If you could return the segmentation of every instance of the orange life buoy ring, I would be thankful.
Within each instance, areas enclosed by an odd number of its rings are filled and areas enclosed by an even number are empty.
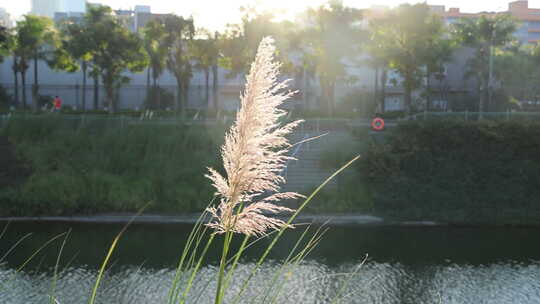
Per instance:
[[[382,118],[378,117],[377,117],[375,118],[374,118],[371,124],[372,129],[376,131],[380,131],[384,130],[385,124],[384,120]]]

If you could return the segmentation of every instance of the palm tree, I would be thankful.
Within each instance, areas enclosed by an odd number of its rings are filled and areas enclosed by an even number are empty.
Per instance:
[[[82,82],[82,110],[86,112],[86,92],[87,82],[88,68],[92,61],[94,49],[94,45],[92,42],[92,38],[90,35],[90,30],[87,23],[83,21],[82,23],[67,23],[62,29],[62,49],[66,51],[72,59],[80,62],[80,68],[83,77]]]
[[[310,69],[315,71],[318,77],[322,92],[322,97],[326,102],[329,116],[333,116],[335,104],[335,86],[338,79],[342,79],[346,77],[346,72],[344,60],[351,57],[356,53],[356,46],[353,42],[358,35],[359,29],[354,26],[361,18],[360,11],[343,6],[339,1],[331,1],[327,4],[316,9],[309,9],[307,15],[310,26],[306,29],[305,36],[305,59]]]
[[[502,14],[492,16],[482,16],[477,19],[463,19],[457,22],[453,26],[453,34],[463,45],[474,48],[476,52],[475,57],[471,59],[471,65],[477,68],[473,73],[479,82],[479,106],[480,118],[482,118],[482,114],[487,108],[486,104],[489,96],[489,88],[492,84],[492,72],[490,68],[490,64],[492,56],[493,48],[503,46],[513,40],[513,34],[516,30],[516,24],[510,15]]]
[[[374,92],[373,96],[376,107],[380,112],[384,112],[385,110],[386,85],[387,81],[388,69],[389,64],[387,55],[383,52],[387,51],[382,47],[382,44],[378,41],[376,36],[372,35],[369,41],[365,46],[366,50],[369,55],[369,59],[367,59],[367,64],[372,67],[375,71],[374,84]]]
[[[21,67],[20,71],[23,77],[23,103],[26,104],[25,91],[25,78],[28,62],[32,60],[34,68],[34,81],[32,93],[34,111],[38,108],[39,85],[38,74],[38,64],[39,60],[45,60],[51,67],[54,63],[55,51],[58,42],[55,28],[51,19],[44,17],[29,15],[25,15],[23,20],[17,22],[17,36]]]
[[[147,98],[149,103],[155,99],[157,99],[157,108],[161,110],[161,95],[158,87],[157,80],[161,75],[165,68],[167,56],[167,49],[164,45],[164,41],[166,33],[164,24],[161,20],[157,19],[147,23],[143,30],[143,37],[144,47],[148,55],[150,63],[148,71],[150,77],[150,68],[152,72],[151,75],[153,82],[152,89],[150,90],[149,78],[147,84]]]
[[[209,98],[210,84],[209,82],[211,69],[213,73],[213,88],[217,87],[218,79],[217,70],[213,67],[217,67],[219,56],[218,39],[218,35],[217,31],[214,35],[203,29],[200,29],[198,35],[198,39],[193,40],[191,45],[192,49],[193,57],[196,61],[195,68],[204,72],[205,78],[205,99],[206,105],[210,105]],[[215,97],[213,107],[217,112],[217,107],[216,98]]]
[[[110,113],[115,113],[117,106],[117,101],[116,94],[118,89],[131,79],[123,75],[124,71],[140,72],[148,66],[148,59],[144,51],[143,42],[138,35],[130,32],[120,21],[115,18],[110,8],[104,6],[100,11],[94,10],[90,10],[90,19],[94,13],[102,16],[97,21],[92,23],[90,31],[91,40],[94,45],[93,61],[95,66],[95,71],[98,71],[105,89],[107,105]]]
[[[4,56],[8,54],[10,49],[9,36],[9,32],[7,28],[2,26],[0,26],[0,63],[4,61],[3,60]]]
[[[414,90],[419,88],[425,73],[423,68],[429,60],[426,55],[431,51],[432,45],[430,42],[442,36],[443,23],[440,17],[433,14],[426,4],[404,4],[391,11],[383,18],[373,20],[370,24],[370,29],[374,40],[378,43],[384,57],[389,62],[389,67],[397,72],[403,80],[405,111],[411,115],[412,107],[412,94]]]
[[[438,34],[433,36],[428,41],[427,53],[425,54],[426,64],[426,110],[430,112],[432,103],[431,96],[431,81],[433,75],[440,80],[444,70],[444,64],[452,60],[452,57],[455,47],[454,41],[445,35]]]
[[[167,50],[167,59],[166,64],[169,71],[173,74],[176,79],[179,91],[175,105],[175,110],[180,112],[181,116],[185,116],[188,98],[188,93],[189,85],[192,75],[191,55],[189,51],[189,43],[193,39],[195,32],[193,19],[185,19],[182,17],[174,15],[165,18],[165,26],[166,34],[164,44]]]

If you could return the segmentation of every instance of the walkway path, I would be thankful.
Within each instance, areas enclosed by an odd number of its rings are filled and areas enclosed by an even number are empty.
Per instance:
[[[194,224],[201,214],[196,214],[176,215],[144,215],[133,218],[133,215],[107,215],[85,216],[55,216],[33,217],[0,217],[0,227],[4,225],[3,223],[12,222],[30,222],[34,221],[57,222],[90,223],[117,224],[124,224],[133,219],[133,223],[162,224]],[[323,215],[309,214],[299,215],[294,222],[296,224],[315,223],[313,224],[325,224],[334,226],[345,225],[361,225],[406,226],[437,226],[446,224],[429,221],[409,222],[396,222],[388,221],[380,217],[363,214],[325,214]],[[281,219],[287,220],[286,216]]]

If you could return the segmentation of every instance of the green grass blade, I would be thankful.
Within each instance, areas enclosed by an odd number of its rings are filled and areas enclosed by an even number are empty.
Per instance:
[[[71,229],[69,229],[61,245],[55,264],[53,277],[53,281],[51,285],[50,298],[50,304],[54,304],[58,302],[57,301],[55,295],[54,295],[56,290],[58,274],[58,268],[60,263],[60,259],[62,255],[65,246],[68,238],[69,238],[71,231]]]
[[[33,233],[28,233],[21,238],[13,245],[8,250],[0,259],[0,263],[1,262],[8,257],[11,252],[25,239],[31,236],[32,234]]]
[[[282,267],[280,267],[280,271],[275,272],[273,277],[271,281],[270,280],[269,288],[266,289],[267,292],[264,295],[264,297],[262,301],[264,304],[264,302],[268,296],[272,287],[280,276],[284,267],[291,259],[296,251],[296,250],[300,245],[311,227],[311,225],[309,225],[300,236],[284,261]],[[251,300],[252,303],[255,299],[255,298]]]
[[[337,293],[335,298],[332,300],[331,304],[338,303],[340,303],[341,299],[341,296],[348,286],[351,280],[360,270],[367,260],[367,255],[362,262],[356,267],[355,271],[351,273],[347,279],[345,279],[345,280],[340,288]]]
[[[334,178],[348,167],[358,159],[361,157],[357,156],[347,163],[335,172],[329,177],[311,193],[301,205],[294,213],[286,223],[290,225],[298,215],[317,194]],[[277,235],[273,239],[271,243],[268,246],[265,251],[256,264],[256,265],[248,277],[244,282],[242,286],[233,303],[237,303],[240,299],[242,294],[245,290],[249,281],[255,273],[265,260],[268,255],[277,242],[281,237],[287,228],[285,227],[280,229]]]
[[[94,304],[98,289],[106,267],[108,263],[110,258],[116,247],[118,242],[122,236],[135,219],[137,217],[151,204],[149,203],[139,210],[122,229],[117,235],[114,239],[101,266],[99,271],[98,276],[94,285],[91,296],[87,304]]]
[[[10,282],[15,276],[18,273],[24,269],[28,263],[32,261],[41,251],[54,241],[59,238],[65,235],[67,233],[62,233],[52,238],[46,242],[41,246],[29,257],[18,267],[12,275],[6,282]],[[4,286],[5,284],[3,281],[2,283],[2,289],[6,290]],[[30,235],[32,234],[27,234]]]
[[[178,285],[181,280],[183,276],[183,272],[185,260],[189,253],[193,242],[197,237],[203,224],[204,218],[207,214],[206,210],[205,212],[201,213],[189,235],[185,246],[183,250],[175,272],[175,276],[173,280],[172,285],[169,291],[168,300],[168,304],[174,304],[179,294]],[[214,197],[208,206],[212,204],[216,197]]]
[[[191,276],[187,283],[186,289],[184,291],[183,298],[181,302],[181,303],[185,303],[185,300],[192,286],[193,282],[204,259],[208,250],[214,239],[215,235],[213,234],[212,234],[209,239],[206,243],[205,247],[200,257],[199,258],[197,263],[195,267],[192,271],[192,272]]]
[[[225,278],[223,286],[223,290],[226,291],[228,287],[230,281],[238,264],[239,260],[246,248],[246,245],[249,240],[250,236],[249,235],[245,235],[244,239],[237,253],[235,256],[231,266],[227,272],[227,276]]]
[[[304,248],[298,254],[280,268],[280,274],[276,275],[278,279],[286,268],[286,273],[294,273],[294,271],[305,258],[306,256],[310,254],[319,243],[323,236],[328,230],[328,228],[321,232],[322,226],[317,229],[317,230],[312,237],[308,242]],[[272,303],[276,302],[283,288],[288,281],[290,276],[286,276],[286,279],[279,281],[276,292],[274,292]],[[269,290],[270,289],[274,286],[270,286]]]

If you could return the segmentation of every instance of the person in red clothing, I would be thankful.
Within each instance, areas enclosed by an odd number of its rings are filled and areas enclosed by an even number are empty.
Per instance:
[[[60,96],[55,96],[54,100],[53,101],[53,108],[52,110],[56,112],[59,112],[61,110],[62,104],[62,100],[58,97]]]

